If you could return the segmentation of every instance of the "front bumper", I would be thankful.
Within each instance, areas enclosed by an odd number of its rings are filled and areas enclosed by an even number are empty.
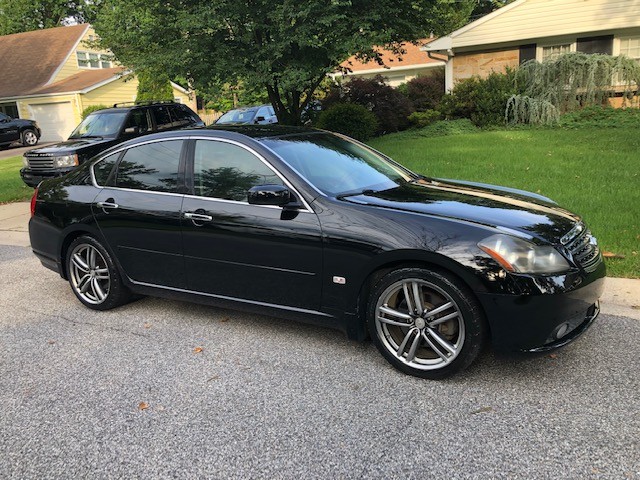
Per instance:
[[[29,186],[33,188],[37,187],[39,183],[43,181],[48,179],[55,178],[63,176],[72,171],[76,167],[62,169],[58,169],[46,171],[42,171],[34,172],[26,167],[20,170],[20,175],[24,183]]]
[[[599,299],[604,289],[604,265],[597,271],[585,278],[578,287],[564,290],[558,289],[552,293],[525,294],[517,295],[511,294],[477,293],[489,321],[493,346],[496,350],[528,352],[542,352],[559,348],[576,339],[590,327],[599,313]]]

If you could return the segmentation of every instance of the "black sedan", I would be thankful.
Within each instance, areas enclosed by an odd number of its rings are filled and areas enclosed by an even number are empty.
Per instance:
[[[427,378],[442,378],[465,368],[476,358],[485,339],[500,349],[534,352],[550,350],[567,344],[584,332],[597,316],[606,271],[597,243],[581,219],[541,195],[495,186],[419,176],[363,144],[324,131],[272,126],[258,127],[226,127],[168,132],[139,138],[114,147],[64,177],[43,182],[34,194],[29,228],[32,248],[43,264],[68,280],[78,300],[97,311],[113,308],[140,294],[176,298],[282,316],[341,329],[352,339],[363,340],[369,335],[386,360],[405,373]]]

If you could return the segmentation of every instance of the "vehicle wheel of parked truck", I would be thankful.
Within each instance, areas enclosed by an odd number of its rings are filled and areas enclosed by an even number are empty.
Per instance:
[[[367,313],[369,332],[377,348],[394,367],[406,373],[419,377],[433,379],[447,377],[467,367],[479,354],[486,331],[484,319],[479,306],[468,288],[450,274],[443,272],[435,272],[420,268],[404,268],[391,272],[380,279],[374,286],[369,302]]]
[[[107,310],[128,302],[131,298],[131,294],[122,281],[116,266],[108,252],[97,240],[90,236],[81,236],[73,241],[67,250],[66,263],[69,282],[76,297],[86,306],[95,310]]]
[[[35,146],[38,142],[38,138],[36,134],[33,130],[24,130],[21,135],[21,141],[24,146]]]

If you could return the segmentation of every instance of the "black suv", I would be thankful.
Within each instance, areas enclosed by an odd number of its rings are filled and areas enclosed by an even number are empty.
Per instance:
[[[203,127],[204,123],[197,114],[185,105],[172,102],[147,102],[131,104],[114,104],[113,108],[104,109],[91,113],[79,124],[66,141],[26,152],[23,159],[24,167],[20,172],[23,182],[34,188],[43,180],[64,175],[94,156],[112,146],[129,139],[150,133],[177,129],[185,127]]]
[[[0,149],[13,143],[19,141],[25,146],[36,146],[41,135],[41,131],[34,120],[18,119],[14,119],[0,112]]]

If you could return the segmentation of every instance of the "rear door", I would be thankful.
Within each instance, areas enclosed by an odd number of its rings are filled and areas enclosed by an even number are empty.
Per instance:
[[[186,284],[182,254],[181,229],[181,209],[184,195],[180,193],[184,179],[184,169],[183,148],[185,143],[181,138],[151,142],[134,146],[125,151],[105,158],[93,167],[97,184],[104,187],[94,201],[92,208],[96,221],[108,244],[115,254],[128,277],[139,283],[184,288]]]
[[[193,151],[193,164],[187,169],[193,177],[193,194],[185,196],[183,207],[183,240],[188,285],[190,290],[259,302],[315,310],[320,310],[322,254],[321,228],[316,214],[309,209],[287,210],[280,207],[251,205],[247,201],[247,192],[252,186],[268,184],[283,184],[283,180],[266,161],[244,146],[227,140],[194,140]]]

